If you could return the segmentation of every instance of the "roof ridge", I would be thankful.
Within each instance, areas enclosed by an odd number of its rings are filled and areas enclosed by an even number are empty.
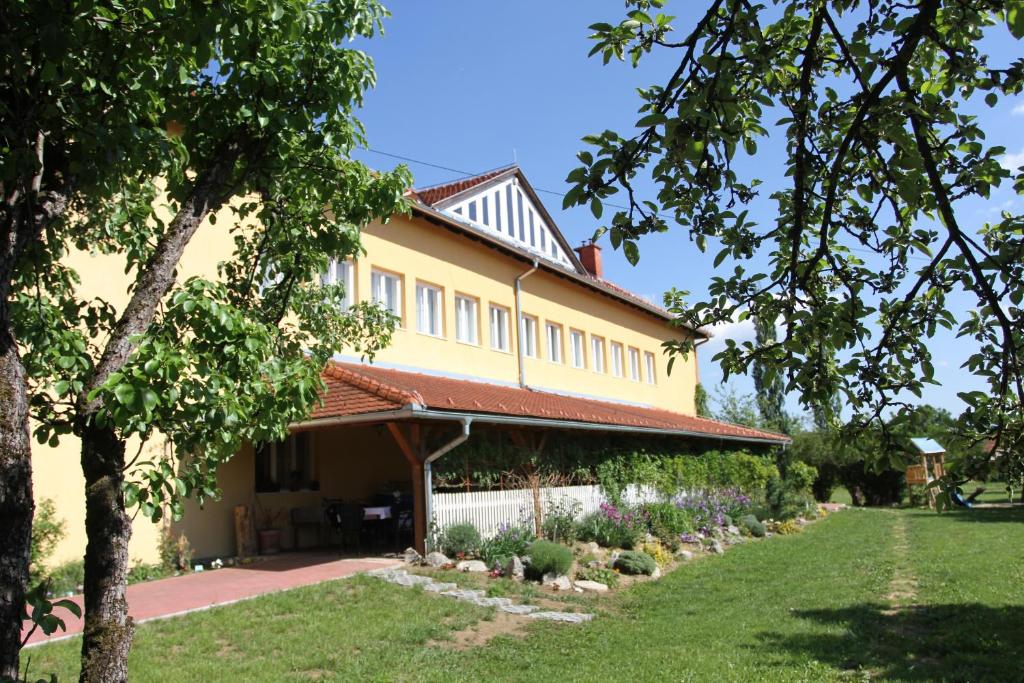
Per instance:
[[[365,390],[389,401],[401,402],[405,405],[415,404],[421,407],[427,405],[419,392],[406,390],[396,386],[387,384],[381,381],[358,372],[335,361],[331,361],[324,372],[332,374],[335,378]]]
[[[420,188],[413,188],[412,193],[419,201],[428,206],[432,206],[444,200],[469,190],[485,182],[511,171],[519,171],[518,163],[508,165],[489,170],[478,174]]]

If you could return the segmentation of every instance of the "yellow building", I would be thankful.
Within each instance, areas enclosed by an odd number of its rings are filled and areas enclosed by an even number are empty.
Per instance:
[[[733,442],[760,446],[783,443],[785,437],[696,417],[697,353],[677,360],[669,376],[661,344],[688,336],[700,344],[705,333],[675,326],[669,313],[603,279],[600,248],[592,243],[571,249],[518,167],[511,166],[471,178],[411,192],[412,214],[363,229],[364,258],[333,263],[324,280],[345,283],[349,301],[375,301],[392,310],[401,321],[390,346],[378,354],[372,366],[344,356],[326,369],[324,404],[283,443],[246,448],[217,472],[223,497],[201,509],[192,503],[172,534],[185,533],[198,557],[229,556],[237,553],[235,508],[241,506],[280,520],[285,548],[311,544],[326,500],[367,501],[366,507],[394,508],[382,515],[408,523],[415,543],[422,549],[431,511],[430,464],[473,436],[497,429],[539,449],[549,432],[642,434],[710,443]],[[53,499],[70,532],[53,561],[81,558],[84,547],[84,504],[76,441],[67,438],[57,449],[37,448],[34,455],[36,497]],[[125,283],[108,275],[124,271],[112,258],[78,254],[72,264],[83,276],[83,288],[117,305],[125,303]],[[179,275],[210,274],[232,248],[226,231],[206,224],[187,250]],[[137,519],[130,549],[133,560],[156,562],[161,528]]]

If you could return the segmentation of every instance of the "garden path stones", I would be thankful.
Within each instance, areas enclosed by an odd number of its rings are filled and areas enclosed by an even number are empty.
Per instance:
[[[384,568],[366,572],[370,575],[392,584],[406,587],[421,586],[424,591],[438,594],[474,604],[481,607],[494,608],[510,614],[527,616],[531,618],[567,623],[581,623],[593,619],[593,614],[561,612],[545,610],[533,605],[516,605],[510,598],[500,597],[488,597],[484,590],[459,589],[456,584],[436,581],[430,577],[410,573],[403,569]]]

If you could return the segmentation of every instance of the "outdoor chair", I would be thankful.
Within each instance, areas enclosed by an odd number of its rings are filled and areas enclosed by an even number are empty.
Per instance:
[[[340,550],[352,549],[353,545],[358,553],[362,551],[362,543],[364,515],[362,506],[358,506],[341,503],[332,503],[325,509],[325,517],[329,525],[340,537]]]

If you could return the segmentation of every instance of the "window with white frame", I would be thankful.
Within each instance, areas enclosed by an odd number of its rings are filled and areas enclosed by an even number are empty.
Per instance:
[[[547,356],[550,361],[557,363],[563,363],[562,333],[562,326],[555,323],[546,323]]]
[[[372,301],[380,305],[401,319],[402,313],[402,281],[400,276],[392,273],[374,270],[371,275]]]
[[[315,463],[310,443],[310,432],[300,432],[289,436],[284,441],[260,444],[256,447],[255,458],[255,487],[257,492],[268,492],[306,490],[315,490],[319,488],[316,478]]]
[[[640,381],[640,354],[638,349],[631,347],[628,349],[629,355],[629,363],[630,379],[634,381]]]
[[[623,347],[621,343],[612,341],[610,345],[612,374],[616,377],[624,377],[623,370]]]
[[[529,315],[523,314],[521,320],[521,341],[524,355],[533,358],[538,358],[537,327],[537,318]]]
[[[354,302],[354,296],[355,292],[354,283],[354,266],[352,262],[348,260],[331,259],[328,266],[327,272],[321,274],[320,278],[321,284],[325,286],[332,285],[341,285],[344,291],[344,295],[342,303],[342,310],[348,310]]]
[[[477,299],[458,295],[455,297],[456,313],[456,341],[475,345],[479,343],[478,335],[479,327],[478,317],[479,313],[479,303]]]
[[[570,343],[571,361],[572,367],[581,369],[586,367],[584,332],[577,330],[570,330]]]
[[[656,362],[655,355],[650,352],[645,352],[644,356],[645,360],[645,364],[646,380],[648,384],[656,384]]]
[[[509,309],[498,305],[490,305],[490,328],[491,348],[497,350],[506,352],[510,350],[509,327]]]
[[[594,371],[600,373],[605,373],[605,343],[603,338],[597,336],[591,335],[591,354],[592,358],[591,363]]]
[[[416,291],[417,301],[417,330],[424,334],[438,337],[443,336],[443,290],[438,287],[423,283],[417,283]]]

